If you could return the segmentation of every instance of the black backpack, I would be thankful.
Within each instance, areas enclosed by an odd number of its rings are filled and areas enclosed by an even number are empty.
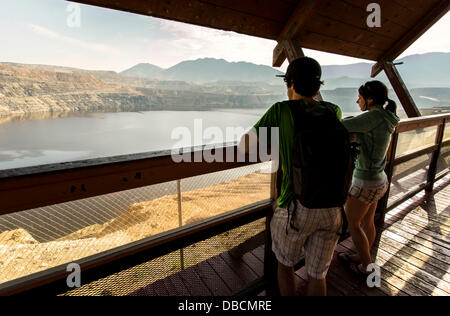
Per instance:
[[[294,187],[295,197],[304,206],[310,209],[329,208],[341,207],[343,211],[352,181],[352,177],[356,159],[358,154],[355,144],[351,143],[348,131],[338,119],[334,107],[331,103],[321,102],[314,109],[318,106],[322,107],[324,114],[320,115],[312,115],[313,108],[308,108],[298,101],[288,101],[294,120],[294,143],[292,181]],[[291,224],[291,228],[297,229]],[[344,218],[344,226],[346,225]]]

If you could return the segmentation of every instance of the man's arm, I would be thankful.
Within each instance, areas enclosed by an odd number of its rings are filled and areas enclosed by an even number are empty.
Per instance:
[[[259,133],[259,128],[264,127],[269,128],[278,126],[278,115],[280,104],[276,104],[271,107],[259,121],[255,124],[253,128],[244,135],[243,136],[238,146],[238,150],[242,153],[248,154],[253,153],[257,153],[258,151],[260,141],[258,131]]]

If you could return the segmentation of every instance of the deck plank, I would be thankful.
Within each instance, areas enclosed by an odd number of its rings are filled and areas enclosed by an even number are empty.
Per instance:
[[[448,233],[450,229],[448,225],[443,221],[436,220],[436,216],[429,213],[427,214],[421,213],[420,208],[425,206],[418,204],[412,204],[413,208],[405,210],[408,212],[402,212],[398,213],[394,212],[389,212],[386,216],[387,222],[392,221],[395,219],[400,220],[405,220],[409,222],[420,226],[424,228],[439,228],[438,233],[443,232]]]
[[[404,249],[398,249],[393,247],[386,243],[381,245],[382,251],[383,251],[400,259],[405,262],[409,262],[418,268],[422,269],[428,273],[437,277],[442,277],[442,279],[448,283],[450,282],[450,276],[445,269],[448,265],[447,266],[443,263],[439,268],[429,262],[434,259],[424,255],[421,257],[419,252],[408,252]]]
[[[256,280],[258,276],[243,260],[238,260],[230,256],[229,252],[220,254],[220,256],[223,261],[227,263],[227,264],[240,279],[247,284],[252,282]]]
[[[404,284],[402,290],[413,296],[430,296],[436,293],[435,295],[439,295],[446,296],[445,292],[422,280],[412,274],[393,264],[389,262],[378,257],[376,263],[382,267],[382,270],[389,272],[391,276],[388,281],[392,279],[392,282],[400,282],[392,284]]]
[[[183,282],[181,278],[178,273],[177,273],[165,279],[165,281],[166,287],[169,293],[169,295],[178,296],[191,296],[191,294],[189,290]]]
[[[196,272],[212,294],[214,296],[228,296],[232,294],[231,291],[211,266],[206,261],[198,264],[195,268]]]
[[[184,284],[189,285],[189,287],[190,291],[193,296],[211,296],[212,294],[210,290],[208,288],[204,283],[196,272],[194,268],[190,268],[180,272],[179,274],[184,283]]]
[[[164,281],[165,280],[160,280],[156,282],[155,282],[152,287],[152,290],[156,296],[168,296],[169,294],[169,293],[166,288]]]
[[[429,249],[439,253],[449,258],[450,254],[450,249],[448,249],[442,246],[434,240],[430,239],[426,239],[418,236],[418,231],[414,234],[409,233],[404,231],[404,230],[394,227],[390,227],[387,231],[401,237],[406,239],[406,240],[415,242],[420,244]]]
[[[397,250],[397,252],[401,251],[405,253],[406,256],[410,256],[416,258],[425,262],[432,266],[436,269],[447,271],[449,264],[439,259],[445,259],[445,257],[437,258],[433,256],[433,252],[427,249],[426,252],[423,252],[418,249],[414,248],[412,244],[403,244],[393,239],[389,238],[385,238],[383,237],[380,244],[380,247],[387,245],[387,249],[391,248]]]
[[[389,222],[385,224],[385,229],[387,229],[391,226],[402,230],[408,233],[416,233],[416,235],[422,238],[429,240],[432,238],[432,240],[444,247],[450,250],[450,238],[446,235],[442,234],[439,229],[432,229],[434,227],[417,224],[418,223],[405,219],[404,220],[400,220],[396,222]]]
[[[233,294],[243,288],[247,284],[242,281],[239,277],[227,264],[220,256],[216,256],[207,261],[230,289]]]
[[[445,263],[448,262],[448,256],[437,251],[435,251],[431,248],[425,246],[419,242],[417,242],[413,240],[409,240],[390,231],[386,231],[388,232],[384,232],[382,238],[381,236],[381,240],[383,243],[386,239],[390,239],[404,245],[408,245],[410,247],[416,250],[424,253],[431,257],[433,257]]]
[[[384,249],[385,247],[396,254],[403,251],[403,256],[405,256],[405,260],[409,260],[410,256],[427,263],[440,270],[447,271],[448,267],[448,263],[444,262],[449,258],[439,253],[434,253],[432,249],[421,247],[419,243],[413,242],[399,242],[399,240],[406,241],[406,239],[391,232],[383,232],[383,235],[378,238],[375,242],[375,244],[378,244],[378,249],[374,249],[372,255],[376,254],[379,249]],[[354,246],[350,238],[342,242],[341,245],[350,250],[355,251]]]
[[[257,248],[250,252],[252,253],[252,254],[262,262],[264,262],[264,246],[262,246]]]
[[[409,296],[406,292],[385,280],[387,279],[382,277],[381,282],[381,287],[378,289],[371,289],[367,287],[367,284],[345,268],[335,259],[332,263],[332,266],[339,265],[339,269],[338,272],[343,280],[344,279],[358,287],[358,289],[368,296],[380,295],[397,296]],[[344,252],[353,251],[353,246],[348,238],[345,242],[340,244],[337,248],[336,252]],[[390,274],[385,271],[382,271],[382,276],[390,276]],[[377,290],[382,292],[382,294],[376,292]],[[347,242],[348,248],[345,245]]]
[[[242,256],[242,260],[253,270],[258,277],[262,277],[264,274],[264,265],[253,253],[249,252],[250,253],[247,253]]]
[[[299,270],[295,272],[295,273],[297,277],[297,285],[298,291],[302,292],[300,293],[305,293],[307,284],[308,276],[307,271],[305,267],[304,267]],[[344,296],[344,292],[342,291],[331,282],[327,279],[327,295],[330,296]]]
[[[426,283],[430,284],[433,288],[437,288],[445,292],[450,294],[450,284],[442,279],[443,275],[436,276],[426,271],[422,267],[418,267],[413,265],[408,261],[406,261],[396,256],[392,255],[380,248],[377,259],[383,260],[385,266],[386,262],[387,262],[408,273],[419,279],[424,281]]]

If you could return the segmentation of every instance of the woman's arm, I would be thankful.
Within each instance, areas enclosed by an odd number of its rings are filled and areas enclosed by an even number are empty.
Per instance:
[[[378,113],[371,111],[372,112],[365,113],[356,117],[349,118],[342,121],[342,123],[347,129],[351,133],[366,133],[372,130],[377,127],[380,123],[382,119]]]

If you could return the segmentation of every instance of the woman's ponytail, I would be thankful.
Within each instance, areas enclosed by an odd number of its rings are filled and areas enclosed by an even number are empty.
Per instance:
[[[397,113],[397,106],[396,102],[392,101],[394,100],[388,99],[387,100],[388,103],[385,109],[395,114]]]
[[[383,106],[387,103],[384,110],[397,114],[397,104],[393,100],[389,99],[388,94],[388,90],[387,86],[383,83],[379,81],[371,81],[362,86],[361,86],[359,90],[359,94],[363,97],[368,106],[368,100],[372,98],[373,102],[372,105],[379,107]]]

